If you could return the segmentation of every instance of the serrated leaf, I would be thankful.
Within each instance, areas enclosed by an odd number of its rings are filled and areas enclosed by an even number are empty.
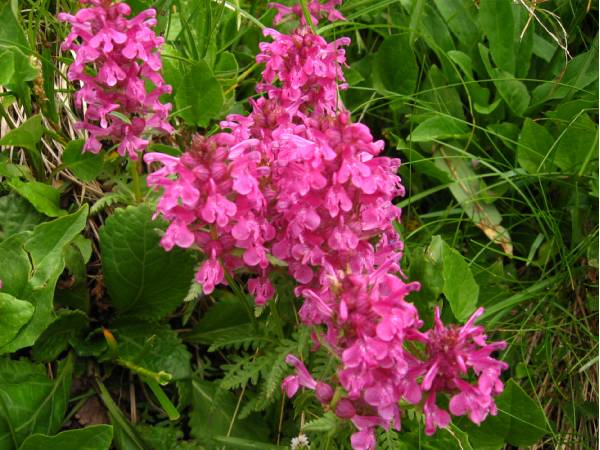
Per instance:
[[[313,420],[306,423],[303,429],[304,431],[313,432],[327,432],[331,431],[335,429],[337,424],[337,419],[335,415],[331,412],[327,412],[322,417]]]
[[[0,346],[4,346],[14,339],[21,328],[28,323],[32,316],[34,311],[33,305],[26,301],[20,300],[6,293],[0,293]]]
[[[191,355],[179,339],[177,333],[168,326],[154,323],[122,321],[121,323],[117,323],[110,329],[114,332],[118,345],[118,353],[121,358],[154,372],[164,371],[171,374],[174,380],[188,378],[191,374],[191,368],[190,363]]]
[[[152,221],[152,210],[146,204],[118,210],[106,220],[105,224],[100,230],[100,243],[105,283],[113,305],[119,314],[131,314],[139,318],[156,319],[161,318],[175,309],[185,298],[193,275],[194,263],[191,254],[178,248],[166,253],[160,245],[160,238],[155,229],[165,227],[165,222],[160,220]]]
[[[24,182],[17,179],[12,179],[8,184],[14,191],[29,201],[34,207],[38,211],[49,217],[59,217],[65,215],[67,212],[60,208],[60,194],[58,190],[44,183],[36,181],[30,181]]]
[[[112,441],[113,431],[113,427],[109,425],[95,425],[84,428],[72,430],[64,431],[54,436],[50,436],[41,434],[35,434],[27,438],[18,450],[109,450]]]
[[[26,437],[34,433],[53,434],[60,429],[67,406],[73,368],[73,357],[70,356],[60,364],[58,372],[53,380],[48,378],[45,367],[41,365],[33,364],[25,360],[14,361],[9,359],[0,359],[0,447],[4,450],[16,450]]]
[[[80,139],[69,142],[64,149],[62,156],[62,161],[66,168],[73,172],[75,176],[84,181],[88,182],[96,178],[102,171],[104,163],[102,153],[96,154],[89,152],[83,152],[84,139]]]

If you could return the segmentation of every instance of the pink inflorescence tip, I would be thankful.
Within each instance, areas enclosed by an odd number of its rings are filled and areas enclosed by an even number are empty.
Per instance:
[[[102,140],[118,144],[117,151],[123,156],[128,155],[133,159],[146,148],[149,142],[147,134],[151,131],[171,133],[172,128],[167,119],[172,104],[160,102],[159,96],[171,92],[171,87],[165,83],[160,72],[162,65],[158,49],[164,42],[163,38],[156,35],[152,28],[156,25],[155,10],[149,9],[128,20],[132,10],[126,3],[107,0],[82,0],[83,5],[89,3],[90,7],[80,9],[75,15],[60,12],[59,19],[71,24],[71,31],[61,46],[63,50],[72,50],[75,54],[75,60],[68,70],[68,80],[79,82],[80,87],[75,96],[75,104],[81,108],[85,105],[84,119],[77,126],[89,133],[83,150],[98,153],[102,148]],[[147,90],[148,81],[154,86],[151,90]]]

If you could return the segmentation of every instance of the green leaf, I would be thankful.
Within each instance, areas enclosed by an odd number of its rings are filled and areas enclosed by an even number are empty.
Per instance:
[[[518,80],[510,73],[504,70],[492,67],[489,57],[489,50],[481,44],[479,44],[479,52],[485,67],[499,94],[515,115],[522,116],[528,108],[531,98],[527,89],[524,83]]]
[[[24,182],[17,179],[12,179],[8,184],[14,191],[29,201],[37,211],[44,214],[49,217],[58,217],[63,216],[66,212],[60,208],[60,194],[56,189],[49,185],[36,181],[30,181]]]
[[[114,331],[117,339],[119,356],[124,359],[154,372],[164,371],[171,374],[174,380],[188,378],[191,374],[191,368],[190,363],[191,355],[178,338],[178,334],[167,325],[163,325],[144,322],[137,322],[123,321],[114,325]]]
[[[214,440],[220,443],[228,444],[226,448],[236,449],[237,450],[249,449],[264,450],[287,450],[289,447],[275,445],[268,443],[234,437],[218,436]]]
[[[491,55],[498,68],[514,75],[516,59],[515,56],[515,49],[513,45],[515,27],[511,0],[489,0],[480,2],[479,15],[479,20],[483,31],[488,38]]]
[[[8,84],[12,80],[14,73],[14,57],[12,52],[7,50],[0,53],[0,61],[2,61],[2,65],[0,65],[0,85],[4,86]]]
[[[409,44],[407,34],[395,35],[387,37],[380,46],[374,58],[373,65],[376,88],[381,91],[389,91],[404,95],[409,95],[413,93],[417,84],[418,67],[412,50]]]
[[[160,238],[156,230],[166,228],[163,220],[152,221],[152,210],[147,206],[141,205],[118,210],[106,220],[105,224],[100,230],[100,246],[103,257],[102,262],[106,286],[113,305],[120,314],[128,313],[140,318],[161,318],[175,309],[186,296],[193,275],[194,265],[192,256],[178,247],[169,252],[164,251],[160,245]]]
[[[468,51],[475,46],[479,38],[479,28],[476,22],[476,11],[475,4],[470,0],[434,0],[434,3],[448,27],[458,39],[463,48]]]
[[[251,416],[244,419],[235,418],[237,399],[229,392],[219,387],[217,383],[196,379],[192,383],[192,401],[193,407],[190,418],[191,434],[202,444],[211,444],[215,436],[228,436],[262,441],[268,434],[264,421]],[[233,425],[230,432],[230,425]]]
[[[200,59],[192,64],[181,65],[182,69],[181,82],[174,87],[177,112],[188,124],[206,127],[210,120],[218,116],[221,110],[224,101],[222,88],[220,84],[213,74],[207,63]]]
[[[60,354],[68,348],[71,341],[82,338],[84,333],[88,327],[88,318],[83,312],[75,310],[63,310],[55,321],[51,323],[45,331],[41,335],[32,348],[32,355],[33,359],[39,362],[50,362],[58,358]]]
[[[0,346],[4,346],[15,338],[20,329],[30,320],[34,312],[34,308],[32,304],[26,301],[20,300],[6,293],[0,293]]]
[[[25,249],[30,253],[33,264],[33,273],[31,281],[34,288],[38,288],[50,280],[52,274],[56,271],[56,267],[60,265],[64,265],[63,248],[71,242],[84,228],[86,224],[88,212],[88,207],[86,203],[76,212],[68,215],[36,226],[31,237],[25,244]]]
[[[62,157],[62,161],[66,168],[72,171],[75,176],[84,181],[88,182],[96,178],[102,171],[104,163],[102,154],[94,154],[90,152],[82,152],[84,142],[83,138],[69,142],[65,148]]]
[[[580,54],[569,61],[565,70],[558,76],[554,80],[546,82],[538,86],[533,90],[532,95],[533,99],[532,104],[537,105],[555,99],[565,99],[570,100],[572,96],[579,93],[593,83],[596,83],[598,79],[598,68],[599,64],[598,59],[598,40],[596,36],[589,51]]]
[[[87,214],[87,207],[83,206],[77,213],[38,225],[33,232],[25,232],[17,234],[0,244],[0,278],[5,284],[4,292],[8,293],[21,300],[29,301],[35,308],[32,318],[18,333],[14,340],[0,348],[0,354],[15,351],[21,348],[33,345],[40,335],[52,321],[53,311],[53,299],[56,283],[64,268],[63,248],[84,228]],[[2,266],[8,263],[8,267]]]
[[[503,393],[496,398],[496,404],[498,408],[498,415],[488,417],[479,427],[465,420],[461,427],[468,435],[475,448],[495,446],[504,442],[519,447],[527,447],[536,443],[549,431],[544,412],[539,403],[528,395],[512,378],[506,383]]]
[[[113,427],[109,425],[95,425],[84,428],[72,430],[64,431],[54,436],[50,436],[41,434],[35,434],[28,437],[18,450],[109,450],[112,441],[113,431]]]
[[[17,128],[10,131],[0,139],[0,145],[20,147],[33,151],[37,151],[37,145],[40,141],[43,134],[43,129],[40,115],[35,115],[24,122]]]
[[[524,83],[516,79],[509,73],[495,68],[490,75],[500,95],[515,115],[522,116],[528,108],[530,100],[530,95]]]
[[[7,293],[16,298],[23,299],[31,289],[28,283],[28,276],[31,271],[31,266],[29,258],[23,247],[24,243],[30,235],[30,233],[24,232],[12,236],[0,244],[0,278],[3,282],[2,292]]]
[[[479,287],[474,278],[471,270],[468,264],[460,253],[444,242],[443,245],[443,292],[449,303],[455,317],[462,322],[466,321],[476,309],[479,292]],[[438,235],[434,238],[442,239]]]
[[[453,117],[447,116],[437,115],[427,119],[416,127],[410,135],[410,139],[414,142],[427,142],[436,140],[464,138],[468,135],[469,130],[464,122]]]
[[[327,432],[331,431],[335,429],[338,421],[336,416],[331,412],[326,412],[323,416],[313,420],[306,423],[304,427],[304,431],[313,432]]]
[[[543,126],[536,123],[529,118],[525,118],[519,138],[517,148],[517,158],[520,165],[528,172],[533,174],[541,172],[547,172],[553,169],[554,165],[552,160],[555,158],[549,156],[554,144],[554,139],[550,133]]]
[[[501,225],[502,216],[494,205],[487,202],[486,194],[488,189],[480,177],[474,171],[468,159],[456,150],[448,147],[442,147],[435,153],[441,156],[435,159],[436,166],[447,173],[455,182],[449,186],[450,191],[460,204],[464,211],[477,227],[481,229],[491,241],[501,246],[506,253],[511,255],[513,251],[512,241],[508,231]]]
[[[30,202],[13,192],[0,198],[0,241],[8,238],[13,235],[23,231],[27,231],[33,228],[43,220],[43,216],[37,212]]]
[[[587,114],[581,114],[568,125],[557,146],[554,162],[564,171],[575,171],[578,169],[583,170],[586,162],[598,159],[598,125],[591,120]]]
[[[12,78],[6,85],[17,93],[27,108],[30,108],[30,91],[26,82],[35,79],[38,73],[31,65],[29,61],[29,56],[30,50],[25,35],[11,7],[11,2],[6,1],[0,7],[0,40],[0,49],[6,49],[13,55],[14,72]]]
[[[54,379],[49,379],[46,373],[46,368],[42,365],[33,364],[25,360],[0,359],[0,447],[4,450],[15,450],[30,435],[34,433],[41,433],[50,435],[56,433],[62,425],[70,391],[73,368],[73,357],[69,356],[66,360],[60,363],[58,371]]]

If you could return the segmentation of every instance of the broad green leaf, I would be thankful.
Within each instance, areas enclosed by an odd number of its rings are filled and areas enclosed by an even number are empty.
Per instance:
[[[478,25],[476,21],[476,11],[475,4],[469,0],[433,0],[435,5],[443,18],[445,22],[452,32],[458,39],[463,49],[468,51],[476,45],[480,34]]]
[[[30,181],[24,182],[17,179],[12,179],[8,184],[14,191],[29,201],[34,206],[37,211],[44,214],[49,217],[58,217],[63,216],[66,212],[60,208],[60,194],[58,190],[47,184],[36,181]]]
[[[488,0],[480,2],[479,15],[479,20],[483,31],[488,38],[491,55],[498,68],[514,75],[516,58],[515,51],[513,44],[515,30],[511,0]]]
[[[434,236],[430,244],[427,248],[420,247],[415,249],[410,252],[409,257],[410,264],[409,269],[409,280],[418,280],[421,284],[421,289],[410,294],[410,299],[419,310],[420,316],[426,321],[430,322],[433,317],[431,306],[437,299],[442,292],[444,287],[443,270],[443,240],[438,236]]]
[[[112,441],[113,431],[113,427],[109,425],[95,425],[84,428],[64,431],[54,436],[50,436],[41,434],[35,434],[28,437],[18,450],[109,450]]]
[[[4,86],[8,84],[12,80],[14,73],[14,57],[12,52],[7,50],[0,53],[0,61],[2,61],[2,65],[0,65],[0,85]]]
[[[6,293],[0,293],[0,347],[12,341],[16,336],[19,331],[31,318],[33,314],[34,308],[31,303],[16,298]]]
[[[565,70],[555,79],[539,85],[532,92],[533,104],[536,105],[555,99],[565,99],[570,100],[572,96],[579,93],[598,80],[598,68],[599,64],[598,45],[598,38],[596,37],[589,51],[579,54],[569,61]]]
[[[262,441],[268,435],[264,421],[253,416],[243,419],[233,420],[236,409],[237,398],[231,393],[219,387],[218,383],[195,379],[192,383],[192,410],[190,418],[191,435],[202,444],[211,445],[215,436],[228,436]],[[233,422],[232,432],[228,431]]]
[[[517,447],[527,447],[536,443],[549,432],[544,412],[539,403],[528,395],[516,382],[511,379],[506,383],[503,393],[496,398],[496,403],[498,410],[498,416],[489,416],[479,427],[465,420],[461,427],[468,435],[475,448],[488,447],[504,442]]]
[[[33,359],[39,362],[50,362],[58,358],[60,354],[68,348],[71,341],[82,338],[84,333],[88,327],[88,318],[83,312],[75,310],[63,310],[55,321],[51,323],[45,331],[40,336],[32,348],[32,355]]]
[[[376,87],[380,90],[393,92],[404,95],[409,95],[413,93],[415,89],[417,81],[418,68],[413,51],[410,46],[408,40],[408,34],[402,35],[395,35],[387,37],[380,46],[373,60],[374,65],[373,69],[376,82]]]
[[[34,433],[41,433],[51,435],[57,432],[62,425],[69,397],[73,368],[73,356],[69,357],[60,363],[58,371],[53,379],[48,378],[44,365],[33,364],[25,360],[0,359],[0,447],[4,450],[16,450],[23,441],[30,435]]]
[[[570,123],[569,123],[558,144],[554,158],[554,162],[564,171],[574,171],[583,170],[585,163],[598,159],[598,124],[593,122],[587,114],[581,114]]]
[[[28,276],[32,269],[28,255],[24,250],[23,245],[30,235],[30,233],[24,232],[12,236],[0,244],[0,278],[3,283],[2,292],[9,294],[16,298],[23,299],[29,292]]]
[[[466,321],[476,309],[479,293],[479,287],[474,278],[471,270],[468,264],[460,253],[444,242],[443,245],[443,292],[449,303],[455,317],[462,322]]]
[[[529,118],[526,118],[519,136],[517,151],[517,156],[519,164],[530,173],[549,172],[554,166],[553,162],[554,156],[550,154],[554,144],[554,139],[550,133],[543,126],[536,123]]]
[[[23,231],[28,231],[43,220],[43,216],[34,208],[30,202],[13,192],[0,198],[0,241],[8,238],[13,235]]]
[[[0,276],[5,285],[4,291],[19,299],[30,302],[35,308],[31,320],[19,331],[14,340],[0,348],[0,354],[15,351],[21,348],[33,345],[40,335],[52,321],[53,314],[53,300],[56,283],[64,268],[63,248],[84,228],[87,214],[87,207],[83,207],[79,212],[48,222],[40,224],[31,232],[25,232],[15,235],[0,245]],[[3,261],[8,261],[9,267],[3,267]]]
[[[508,232],[501,224],[502,217],[496,207],[486,201],[487,188],[481,178],[477,176],[468,160],[460,153],[454,149],[447,147],[442,147],[436,152],[440,157],[435,160],[436,166],[447,173],[455,182],[449,186],[450,191],[476,226],[482,230],[491,241],[501,246],[506,253],[511,255],[513,251],[512,241]]]
[[[190,360],[191,355],[179,339],[177,333],[167,325],[161,325],[154,323],[126,320],[116,324],[111,329],[114,333],[117,340],[119,357],[154,372],[164,371],[171,374],[174,380],[188,378],[191,374]]]
[[[554,55],[558,48],[558,46],[549,42],[537,34],[534,34],[533,39],[533,46],[532,50],[535,55],[541,58],[545,61],[549,63],[552,59]]]
[[[30,239],[26,242],[25,249],[30,253],[33,266],[33,273],[31,281],[34,288],[40,287],[50,279],[57,266],[64,265],[63,252],[63,248],[77,236],[85,228],[89,207],[85,204],[76,212],[68,215],[36,226]]]
[[[20,147],[33,151],[37,151],[37,145],[40,141],[43,134],[43,129],[40,115],[35,115],[27,120],[18,127],[9,132],[0,139],[0,145]]]
[[[530,100],[530,95],[524,83],[513,77],[510,73],[497,69],[493,69],[490,75],[500,95],[515,115],[522,116],[528,108]]]
[[[29,97],[30,91],[26,82],[35,79],[38,73],[31,65],[29,61],[29,50],[27,41],[23,30],[11,8],[11,2],[5,1],[0,6],[0,39],[0,49],[5,49],[12,53],[14,72],[10,82],[6,84],[10,89],[14,90],[21,99],[28,109],[30,107],[30,99]]]
[[[479,52],[487,71],[499,94],[515,115],[522,116],[528,108],[531,98],[527,88],[524,83],[518,80],[509,72],[493,67],[489,59],[489,50],[481,44],[479,44]]]
[[[215,295],[219,299],[216,303],[212,304],[191,332],[185,335],[184,339],[188,342],[211,345],[215,342],[230,335],[239,337],[243,335],[245,331],[251,331],[254,336],[253,325],[249,322],[249,315],[241,313],[244,307],[241,302],[247,300],[239,298],[233,294],[228,293],[224,295]]]
[[[175,95],[176,112],[180,116],[190,125],[207,126],[210,120],[218,116],[221,111],[223,103],[223,92],[220,83],[214,76],[208,64],[202,60],[198,60],[192,64],[183,64],[180,66],[182,71],[180,83],[174,87]]]
[[[102,171],[104,163],[102,154],[94,154],[90,152],[82,152],[84,140],[80,139],[69,142],[65,148],[62,157],[62,161],[66,168],[72,171],[75,176],[82,180],[87,182],[96,178]]]
[[[160,220],[152,221],[152,210],[147,206],[141,205],[118,210],[106,220],[105,224],[100,230],[100,245],[103,257],[102,261],[105,283],[113,305],[120,314],[128,313],[139,318],[161,318],[175,309],[186,296],[193,275],[194,263],[190,253],[177,248],[167,253],[160,245],[160,237],[156,229],[164,229],[165,223]]]
[[[464,121],[448,116],[438,115],[427,119],[416,127],[410,135],[410,139],[414,142],[426,142],[438,140],[464,138],[468,136],[469,130]]]

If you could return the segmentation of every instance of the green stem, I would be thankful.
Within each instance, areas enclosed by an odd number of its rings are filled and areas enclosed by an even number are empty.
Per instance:
[[[141,186],[140,179],[141,159],[139,158],[135,161],[129,160],[128,165],[130,169],[132,180],[133,189],[136,203],[141,203],[142,199]]]
[[[171,374],[163,371],[155,372],[152,371],[143,367],[138,366],[135,364],[127,360],[120,358],[118,358],[114,361],[118,364],[132,371],[145,378],[154,380],[154,381],[163,385],[167,384],[172,378]]]
[[[160,386],[155,380],[142,377],[142,379],[150,388],[154,394],[171,421],[178,420],[180,417],[180,413],[164,392]]]

